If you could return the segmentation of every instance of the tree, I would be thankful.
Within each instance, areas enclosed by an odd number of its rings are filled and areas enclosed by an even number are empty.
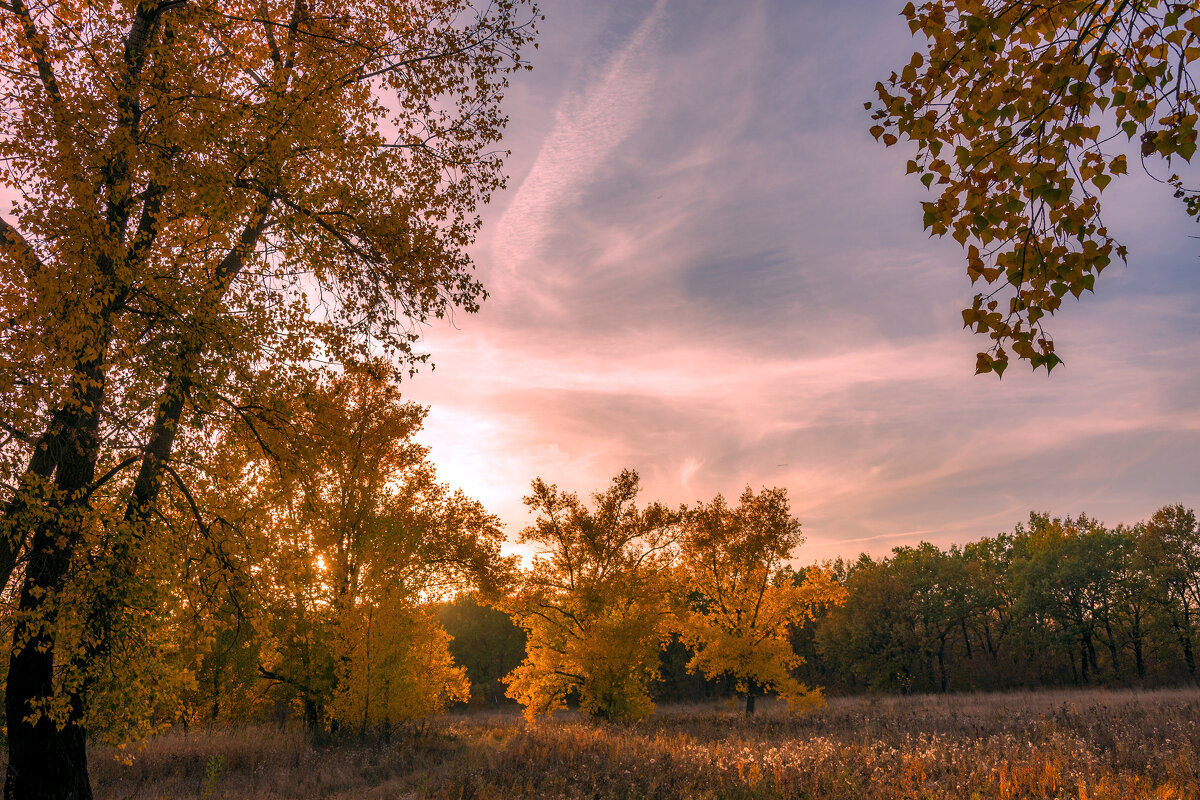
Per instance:
[[[601,718],[635,718],[647,715],[654,708],[646,687],[657,674],[660,648],[669,637],[668,627],[670,575],[678,515],[658,503],[637,509],[638,474],[627,469],[614,478],[608,490],[593,494],[595,510],[589,510],[575,494],[560,492],[556,486],[535,478],[525,503],[539,515],[535,524],[521,532],[519,541],[539,548],[511,594],[497,603],[527,631],[526,659],[506,678],[508,695],[522,704],[529,718],[566,707],[568,696],[577,693],[582,709]]]
[[[1147,672],[1146,659],[1148,646],[1151,642],[1149,626],[1154,609],[1153,577],[1151,573],[1151,561],[1147,552],[1144,525],[1138,525],[1131,528],[1121,525],[1111,532],[1114,554],[1112,584],[1113,588],[1110,615],[1121,628],[1120,646],[1127,647],[1132,651],[1137,679],[1145,680]]]
[[[474,594],[461,594],[451,603],[443,604],[438,611],[439,620],[452,638],[449,647],[455,662],[465,668],[471,685],[471,703],[496,704],[504,701],[503,678],[519,665],[525,655],[525,633],[506,614],[480,602]]]
[[[871,133],[890,147],[906,136],[918,149],[907,170],[937,192],[936,199],[923,203],[925,228],[940,236],[949,233],[967,249],[967,272],[973,283],[982,278],[986,287],[963,312],[964,325],[992,338],[991,350],[977,354],[977,371],[1003,373],[1009,359],[1008,349],[1035,368],[1061,364],[1043,319],[1060,309],[1064,295],[1093,291],[1097,277],[1116,258],[1126,259],[1126,248],[1114,240],[1101,220],[1101,194],[1113,178],[1128,172],[1127,156],[1113,142],[1138,140],[1145,167],[1173,189],[1192,215],[1200,214],[1200,194],[1173,171],[1196,152],[1199,96],[1190,70],[1200,54],[1200,2],[1070,0],[1063,2],[964,0],[930,0],[902,9],[911,30],[928,41],[901,71],[876,87],[880,103]]]
[[[1086,684],[1100,677],[1101,663],[1097,656],[1097,645],[1103,642],[1105,618],[1104,609],[1109,602],[1110,578],[1113,568],[1112,553],[1105,540],[1107,532],[1100,523],[1081,514],[1076,518],[1050,518],[1048,514],[1030,513],[1028,532],[1019,530],[1016,539],[1019,555],[1013,561],[1014,581],[1018,594],[1018,607],[1022,613],[1044,628],[1056,650],[1064,652],[1070,660],[1073,682]]]
[[[756,693],[771,689],[786,699],[792,710],[820,702],[821,694],[797,682],[790,672],[803,661],[792,648],[790,630],[813,618],[816,610],[841,601],[845,591],[818,568],[809,570],[802,582],[792,582],[783,567],[803,539],[799,522],[791,516],[786,490],[776,488],[755,493],[748,487],[734,509],[719,494],[710,504],[700,504],[685,513],[681,547],[680,580],[687,594],[678,621],[682,641],[694,651],[688,667],[710,679],[729,674],[746,698],[746,714],[753,714]]]
[[[928,678],[929,686],[943,692],[949,691],[948,663],[951,658],[957,631],[964,626],[971,612],[961,554],[956,548],[946,553],[926,541],[915,547],[905,546],[894,548],[891,560],[891,572],[910,592],[909,609],[925,667],[930,671],[937,665],[937,676]]]
[[[1159,509],[1145,525],[1142,540],[1146,559],[1157,590],[1155,596],[1160,609],[1168,618],[1171,630],[1183,655],[1188,675],[1194,678],[1196,671],[1194,644],[1195,627],[1200,616],[1200,528],[1194,511],[1177,504]]]
[[[255,459],[234,474],[239,502],[265,509],[258,534],[267,544],[259,566],[265,631],[273,645],[258,672],[276,684],[279,695],[297,701],[310,728],[332,720],[344,726],[365,728],[434,714],[468,693],[464,671],[452,663],[448,635],[435,618],[434,602],[446,594],[504,582],[513,562],[498,553],[503,537],[499,521],[476,502],[438,482],[425,447],[413,441],[427,410],[403,400],[377,364],[374,369],[331,376],[296,397],[278,399],[267,405],[286,407],[289,423],[282,436],[263,426],[243,431]]]
[[[992,680],[1018,678],[1012,673],[1011,666],[1001,662],[1001,653],[1008,650],[1007,646],[1013,626],[1012,609],[1015,601],[1010,586],[1010,571],[1012,555],[1012,537],[1007,533],[991,537],[987,537],[963,546],[962,555],[966,563],[967,595],[972,612],[968,625],[974,630],[979,649],[985,651],[988,657],[987,669]],[[973,667],[973,672],[980,673],[979,667]]]
[[[864,553],[847,571],[844,585],[847,595],[844,605],[833,607],[818,624],[817,643],[822,656],[833,663],[852,688],[867,687],[876,690],[889,690],[907,693],[928,669],[928,661],[924,658],[913,611],[911,592],[894,573],[888,560],[876,561]]]
[[[149,521],[173,461],[192,444],[195,421],[225,398],[247,397],[259,376],[295,372],[315,357],[349,364],[380,353],[408,366],[424,357],[413,352],[414,326],[457,307],[473,311],[482,295],[465,251],[478,226],[476,207],[502,185],[503,153],[492,149],[506,122],[499,106],[509,70],[519,68],[533,13],[516,0],[473,5],[466,0],[363,4],[276,0],[228,5],[202,0],[149,0],[121,5],[57,0],[33,6],[17,0],[0,8],[0,52],[7,110],[0,123],[0,182],[17,196],[11,220],[0,222],[0,346],[3,443],[0,576],[18,596],[6,696],[8,755],[6,797],[89,797],[85,744],[92,676],[103,662],[153,533]]]

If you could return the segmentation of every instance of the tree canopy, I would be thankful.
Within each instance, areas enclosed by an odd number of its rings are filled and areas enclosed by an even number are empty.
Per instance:
[[[608,489],[593,494],[594,511],[583,504],[577,497],[537,478],[524,502],[539,515],[536,523],[520,533],[520,542],[536,545],[538,554],[521,574],[514,592],[499,605],[527,631],[526,658],[506,679],[509,695],[520,702],[530,716],[565,708],[568,697],[577,694],[581,706],[591,714],[607,718],[637,718],[654,709],[646,687],[657,674],[660,647],[668,636],[670,571],[679,515],[656,502],[640,509],[635,504],[640,482],[637,473],[627,469],[614,478]]]
[[[711,678],[729,674],[746,698],[746,713],[753,713],[755,695],[768,689],[784,697],[793,709],[820,702],[820,693],[797,682],[791,673],[804,660],[793,651],[790,637],[794,628],[813,618],[817,610],[841,602],[844,590],[814,567],[799,581],[783,568],[803,539],[799,522],[792,517],[786,491],[778,488],[755,493],[747,487],[737,506],[731,508],[720,494],[709,503],[700,503],[686,511],[681,539],[680,580],[684,594],[677,624],[683,641],[694,652],[687,668]]]
[[[1153,685],[1194,683],[1197,669],[1193,650],[1200,597],[1195,592],[1200,536],[1194,513],[1179,505],[1163,507],[1144,523],[1107,527],[1089,516],[1058,517],[1036,512],[1010,532],[942,550],[930,543],[895,548],[890,556],[837,563],[832,570],[846,591],[846,603],[817,616],[814,637],[797,648],[808,658],[799,676],[844,691],[863,690],[911,692],[985,690],[1062,685]]]
[[[459,308],[474,311],[483,294],[465,250],[478,228],[477,206],[503,184],[503,151],[495,147],[506,121],[500,107],[509,71],[525,66],[519,50],[530,41],[536,10],[519,0],[350,3],[298,0],[226,3],[155,0],[118,4],[63,0],[34,4],[18,0],[0,7],[0,76],[7,101],[0,119],[0,185],[17,198],[0,227],[0,391],[0,487],[0,580],[13,582],[17,605],[6,696],[9,752],[6,797],[87,797],[85,727],[94,674],[111,654],[112,626],[156,539],[152,521],[163,483],[180,484],[175,464],[204,449],[203,420],[323,361],[352,365],[382,355],[403,369],[425,358],[411,349],[417,324]]]
[[[1109,183],[1131,169],[1124,143],[1133,142],[1149,173],[1172,189],[1193,217],[1200,212],[1200,195],[1179,170],[1196,153],[1199,97],[1190,66],[1200,57],[1200,2],[1086,0],[1046,3],[1035,0],[931,0],[902,9],[911,31],[926,41],[899,72],[876,85],[879,103],[871,133],[890,147],[906,137],[918,150],[906,168],[937,195],[923,204],[923,225],[934,235],[950,235],[967,249],[967,276],[984,286],[963,314],[964,325],[992,340],[990,349],[977,355],[977,372],[1002,374],[1012,353],[1036,367],[1051,369],[1061,362],[1044,322],[1061,307],[1065,295],[1093,291],[1101,271],[1128,253],[1101,220],[1101,197]]]

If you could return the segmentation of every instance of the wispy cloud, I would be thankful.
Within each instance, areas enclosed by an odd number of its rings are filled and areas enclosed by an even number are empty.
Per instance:
[[[511,280],[514,275],[524,279],[525,287],[535,287],[548,276],[523,274],[523,270],[542,249],[563,207],[579,201],[585,183],[633,130],[646,111],[649,94],[654,78],[652,67],[654,37],[668,0],[658,0],[622,48],[613,55],[604,73],[586,89],[570,93],[557,108],[554,126],[546,137],[531,170],[518,187],[507,209],[498,221],[493,246],[494,280]]]
[[[522,150],[537,154],[476,253],[494,296],[481,315],[428,337],[438,368],[409,386],[409,395],[433,406],[424,436],[444,477],[479,498],[518,531],[528,520],[521,499],[534,475],[583,494],[602,487],[622,467],[639,469],[647,498],[674,504],[738,494],[746,486],[785,486],[809,539],[801,560],[879,551],[925,538],[943,545],[1009,529],[1033,509],[1133,522],[1167,502],[1200,503],[1200,374],[1188,366],[1200,361],[1200,275],[1193,267],[1186,219],[1148,180],[1113,207],[1110,230],[1142,197],[1158,216],[1151,234],[1127,227],[1135,257],[1128,268],[1109,268],[1096,290],[1050,323],[1067,365],[1048,378],[1013,367],[1002,381],[972,377],[973,353],[987,345],[961,330],[958,311],[971,295],[956,242],[927,239],[920,226],[921,185],[904,177],[904,158],[870,139],[861,103],[911,44],[902,20],[842,4],[763,0],[733,17],[722,8],[629,2],[571,6],[571,29],[545,40],[527,95],[564,74],[585,76],[576,87],[546,93],[564,98],[538,131],[525,130]]]

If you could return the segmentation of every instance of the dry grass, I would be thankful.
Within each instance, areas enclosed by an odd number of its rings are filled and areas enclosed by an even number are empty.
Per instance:
[[[752,719],[722,707],[667,707],[649,721],[632,725],[600,724],[571,715],[528,725],[515,713],[453,714],[385,744],[353,742],[313,746],[299,733],[263,728],[168,734],[150,741],[131,766],[119,764],[112,751],[96,751],[92,762],[98,798],[497,798],[1074,798],[1200,798],[1200,689],[1146,692],[1114,691],[1028,693],[896,698],[836,698],[825,709],[799,719],[768,706]]]

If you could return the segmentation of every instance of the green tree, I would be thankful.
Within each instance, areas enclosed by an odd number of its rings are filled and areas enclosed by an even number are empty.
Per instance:
[[[827,616],[818,624],[817,643],[821,655],[845,676],[850,688],[865,688],[906,692],[921,688],[930,663],[923,655],[912,605],[912,593],[893,571],[888,560],[877,561],[864,554],[847,571],[844,583],[846,598],[844,605],[832,608]]]
[[[1200,57],[1200,2],[1093,0],[989,2],[985,0],[929,0],[906,5],[902,11],[911,31],[927,40],[904,67],[876,86],[880,102],[871,133],[891,147],[903,136],[917,146],[907,168],[937,195],[923,204],[925,229],[939,236],[949,233],[967,249],[967,272],[973,284],[982,278],[985,287],[963,313],[964,325],[992,339],[990,351],[978,353],[977,372],[1003,372],[1012,354],[1048,371],[1061,362],[1043,322],[1060,308],[1065,295],[1092,291],[1103,268],[1127,254],[1101,221],[1101,195],[1113,178],[1128,173],[1127,157],[1112,140],[1137,140],[1146,169],[1171,186],[1193,216],[1200,212],[1200,197],[1175,171],[1196,152],[1199,97],[1190,66]]]
[[[1119,646],[1129,649],[1133,656],[1136,675],[1139,680],[1146,679],[1148,650],[1151,644],[1151,622],[1155,608],[1154,599],[1152,566],[1146,546],[1144,524],[1131,527],[1119,526],[1111,533],[1114,541],[1115,556],[1111,613],[1119,627],[1121,639]]]
[[[1019,531],[1017,537],[1018,557],[1014,559],[1014,582],[1017,588],[1019,609],[1033,624],[1042,626],[1057,652],[1069,658],[1074,682],[1088,683],[1100,677],[1101,665],[1096,646],[1112,639],[1106,636],[1106,610],[1110,597],[1110,581],[1113,568],[1111,548],[1106,540],[1107,532],[1098,522],[1082,514],[1075,518],[1052,518],[1045,514],[1031,513],[1028,531]]]
[[[950,690],[949,668],[959,630],[965,626],[973,611],[968,593],[964,591],[967,584],[966,574],[960,552],[956,548],[946,553],[926,541],[917,546],[895,548],[890,563],[892,574],[909,590],[910,598],[908,606],[914,625],[917,642],[928,670],[937,669],[936,680],[931,674],[927,684],[943,692]]]
[[[992,537],[987,537],[963,546],[962,556],[966,564],[968,601],[973,610],[968,622],[980,649],[987,653],[990,669],[996,677],[1005,667],[1000,655],[1006,651],[1013,625],[1012,609],[1015,601],[1011,587],[1012,536],[1007,533]]]
[[[508,615],[477,600],[474,593],[460,594],[452,603],[443,604],[438,610],[438,617],[442,625],[452,638],[449,648],[455,662],[465,668],[471,687],[473,703],[498,704],[504,700],[503,678],[519,665],[525,656],[525,633]]]
[[[1171,631],[1183,656],[1188,675],[1194,678],[1196,671],[1196,660],[1194,646],[1196,625],[1200,622],[1200,531],[1195,512],[1180,505],[1160,508],[1144,526],[1143,546],[1156,591],[1155,600],[1158,607],[1168,620]]]

